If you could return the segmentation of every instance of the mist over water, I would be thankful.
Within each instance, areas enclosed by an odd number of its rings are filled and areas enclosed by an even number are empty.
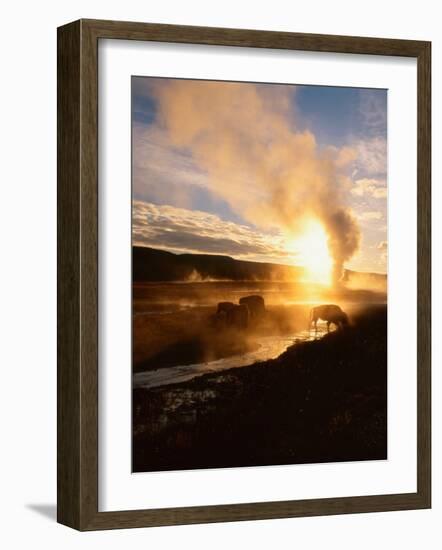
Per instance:
[[[149,388],[183,382],[210,372],[218,372],[276,358],[294,343],[320,338],[327,332],[325,323],[319,323],[317,333],[309,327],[309,314],[312,307],[322,303],[338,303],[350,315],[368,303],[385,303],[386,293],[342,288],[338,291],[318,285],[295,283],[249,282],[223,282],[204,283],[160,283],[138,284],[134,286],[134,388],[141,387]],[[227,301],[238,303],[240,298],[249,295],[259,295],[264,298],[266,306],[266,316],[261,322],[245,331],[213,330],[210,324],[218,302]]]
[[[204,374],[216,372],[221,372],[228,369],[246,366],[276,358],[284,352],[290,346],[296,343],[313,340],[321,337],[327,333],[325,325],[319,325],[317,333],[313,330],[303,330],[289,335],[267,336],[263,336],[256,338],[257,350],[212,361],[186,365],[178,365],[174,367],[159,369],[151,371],[136,373],[133,378],[133,388],[141,387],[150,388],[187,381]]]

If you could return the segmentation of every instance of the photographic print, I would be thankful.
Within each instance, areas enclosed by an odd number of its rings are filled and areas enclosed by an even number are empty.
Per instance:
[[[387,90],[304,85],[193,80],[132,76],[132,411],[132,471],[141,472],[387,459]]]

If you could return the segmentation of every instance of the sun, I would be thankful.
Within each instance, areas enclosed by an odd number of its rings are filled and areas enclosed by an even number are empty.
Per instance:
[[[293,262],[305,268],[307,281],[327,285],[331,285],[333,261],[330,255],[327,242],[327,234],[320,222],[314,219],[310,219],[306,221],[303,232],[295,238],[288,241],[287,250],[296,256]]]

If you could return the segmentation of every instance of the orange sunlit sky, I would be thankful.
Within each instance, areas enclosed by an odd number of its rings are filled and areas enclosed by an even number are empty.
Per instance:
[[[307,266],[313,278],[324,279],[334,265],[362,271],[386,272],[387,246],[387,90],[201,81],[132,77],[133,182],[133,243],[179,253],[185,252],[229,255],[235,258]]]

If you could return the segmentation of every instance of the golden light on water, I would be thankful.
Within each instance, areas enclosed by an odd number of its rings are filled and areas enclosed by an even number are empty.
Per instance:
[[[294,263],[301,265],[305,268],[308,282],[330,285],[332,278],[333,261],[330,255],[327,242],[327,234],[320,222],[314,219],[311,219],[306,222],[304,231],[295,238],[289,241],[287,247],[290,252],[296,255]]]

